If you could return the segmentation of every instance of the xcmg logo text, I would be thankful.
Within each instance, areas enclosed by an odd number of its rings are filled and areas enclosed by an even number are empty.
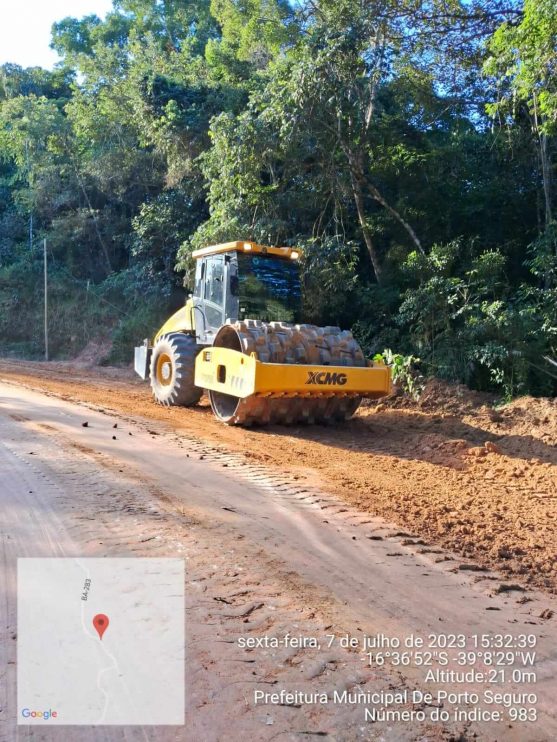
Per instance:
[[[345,373],[331,372],[320,372],[308,371],[309,376],[305,384],[330,385],[344,385],[347,381],[347,376]]]
[[[58,717],[58,711],[52,711],[51,709],[43,711],[36,711],[25,708],[20,712],[24,718],[39,718],[45,720],[53,719]]]

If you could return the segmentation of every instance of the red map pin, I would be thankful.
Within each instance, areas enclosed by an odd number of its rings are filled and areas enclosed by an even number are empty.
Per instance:
[[[104,614],[97,614],[93,619],[93,624],[101,639],[109,624],[109,618]]]

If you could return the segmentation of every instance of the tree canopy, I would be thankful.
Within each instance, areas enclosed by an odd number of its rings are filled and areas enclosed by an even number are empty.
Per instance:
[[[386,347],[420,357],[426,372],[511,395],[521,393],[554,394],[557,388],[557,238],[554,183],[557,124],[557,11],[552,0],[115,0],[107,17],[62,18],[52,28],[52,45],[62,60],[53,71],[7,64],[0,71],[0,351],[31,354],[40,348],[41,240],[46,236],[52,273],[54,349],[60,356],[74,354],[90,340],[104,335],[113,339],[113,361],[128,361],[131,347],[183,300],[192,249],[217,241],[244,239],[304,247],[304,288],[307,320],[352,328],[370,356]]]

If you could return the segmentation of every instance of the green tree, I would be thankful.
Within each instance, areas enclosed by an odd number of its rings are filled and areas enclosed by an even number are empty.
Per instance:
[[[490,56],[485,64],[485,71],[492,76],[498,99],[488,107],[490,113],[504,123],[520,120],[521,114],[525,111],[537,142],[544,199],[545,223],[546,227],[553,222],[554,202],[552,153],[553,147],[552,140],[557,132],[557,79],[555,73],[557,62],[557,7],[552,0],[525,0],[523,17],[518,24],[503,23],[495,32],[489,44]]]

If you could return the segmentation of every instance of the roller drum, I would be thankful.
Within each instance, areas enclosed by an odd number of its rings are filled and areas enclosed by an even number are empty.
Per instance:
[[[361,349],[349,331],[342,331],[336,326],[319,327],[307,324],[293,325],[281,322],[266,323],[256,320],[246,320],[227,324],[221,327],[215,338],[214,345],[240,351],[247,355],[255,354],[259,361],[266,363],[343,366],[366,366],[366,361]],[[329,423],[347,419],[355,412],[361,401],[361,397],[335,393],[333,396],[329,390],[320,396],[267,396],[253,395],[244,399],[213,391],[208,392],[214,414],[225,423],[248,426],[254,424],[270,424]]]

